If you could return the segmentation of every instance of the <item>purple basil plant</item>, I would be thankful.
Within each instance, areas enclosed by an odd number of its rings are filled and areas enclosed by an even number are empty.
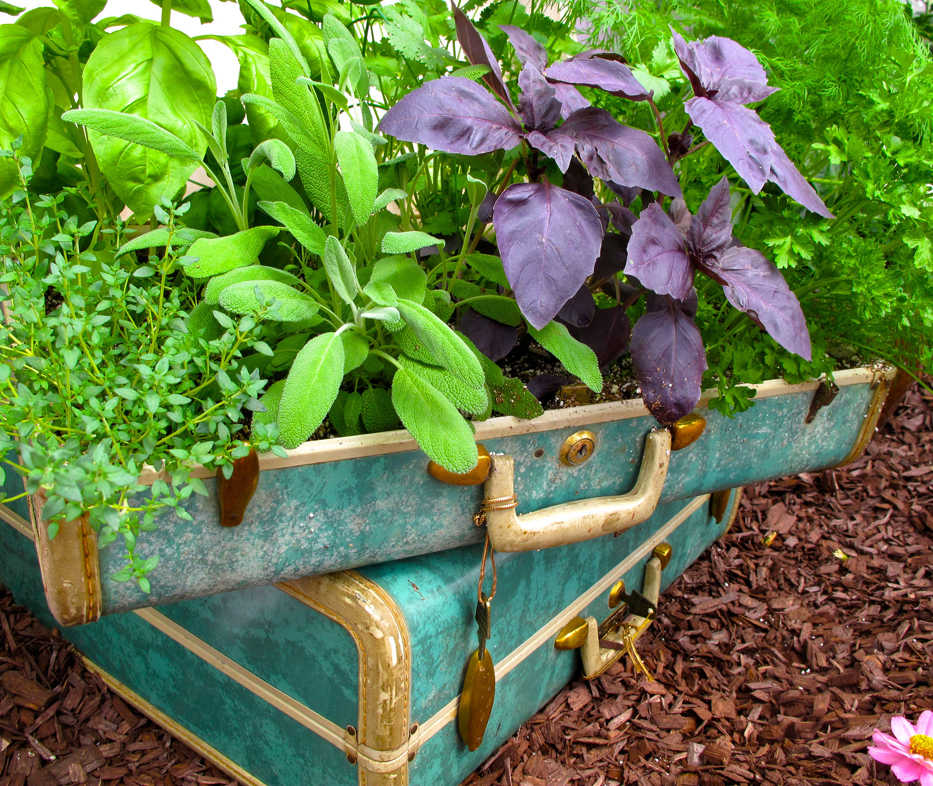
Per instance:
[[[651,96],[617,54],[594,49],[549,66],[544,48],[531,36],[515,26],[502,25],[522,65],[517,107],[487,42],[459,9],[453,7],[458,39],[470,63],[486,66],[485,87],[469,79],[448,76],[427,83],[405,96],[385,114],[379,129],[401,139],[451,153],[477,155],[526,145],[529,182],[511,184],[495,197],[491,215],[504,271],[521,311],[532,328],[541,329],[556,317],[567,324],[577,339],[592,345],[603,365],[629,347],[645,403],[658,420],[667,424],[690,412],[697,403],[706,362],[702,339],[694,320],[698,304],[693,278],[698,271],[721,284],[728,302],[751,317],[785,348],[810,360],[810,340],[801,306],[774,265],[757,251],[739,245],[733,240],[728,180],[724,177],[712,190],[694,217],[688,212],[672,164],[688,152],[692,139],[689,128],[664,140],[664,149],[646,132],[619,124],[606,110],[592,106],[576,87],[587,86],[635,101],[651,101]],[[775,91],[754,55],[730,39],[717,37],[689,43],[674,32],[674,48],[695,95],[684,104],[689,117],[756,194],[768,180],[813,212],[831,218],[830,212],[777,143],[769,126],[746,104],[762,100]],[[590,288],[611,282],[620,295],[619,270],[638,288],[626,287],[627,299],[616,308],[595,310]],[[647,310],[630,332],[625,309],[634,299],[645,293]],[[541,154],[552,159],[564,175],[562,187],[550,183],[537,161]],[[604,204],[594,196],[593,178],[598,178],[620,199]],[[626,207],[640,195],[642,208],[638,218]],[[665,212],[664,197],[674,198]]]

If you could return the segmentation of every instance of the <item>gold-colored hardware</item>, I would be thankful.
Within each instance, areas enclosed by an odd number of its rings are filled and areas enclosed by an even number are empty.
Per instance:
[[[488,534],[485,541],[478,583],[475,619],[477,623],[478,647],[469,658],[458,710],[458,732],[471,751],[478,749],[482,742],[494,702],[496,681],[494,665],[486,643],[490,636],[491,604],[497,590],[497,575],[494,555]],[[492,571],[492,585],[488,597],[484,591],[487,557],[491,557]]]
[[[29,498],[30,517],[39,564],[48,607],[57,621],[66,626],[83,624],[95,621],[102,615],[101,580],[96,533],[89,523],[89,516],[85,514],[74,520],[63,523],[54,538],[48,537],[48,522],[43,519],[42,512],[47,497],[42,489]]]
[[[662,542],[654,547],[652,556],[658,559],[662,570],[666,569],[670,562],[672,554],[672,548],[670,544],[665,542]]]
[[[841,467],[854,461],[864,452],[874,433],[893,381],[894,375],[890,367],[884,367],[874,382],[874,391],[865,416],[858,436],[850,452],[837,466]]]
[[[732,493],[731,488],[711,493],[710,500],[710,514],[718,523],[722,523],[724,517],[728,509],[730,497]]]
[[[478,749],[481,744],[495,698],[495,679],[494,666],[489,650],[486,649],[481,658],[478,650],[473,652],[468,661],[467,671],[458,711],[458,729],[461,737],[471,751]]]
[[[563,650],[572,650],[581,648],[586,640],[587,632],[587,622],[584,618],[577,616],[565,625],[556,637],[554,645],[556,649]]]
[[[560,461],[569,466],[578,466],[588,460],[593,454],[595,450],[596,438],[592,431],[582,430],[571,435],[562,443],[559,453]]]
[[[627,624],[624,626],[625,632],[624,643],[625,651],[629,656],[636,671],[641,672],[649,680],[654,680],[653,676],[642,659],[635,646],[635,642],[640,635],[650,625],[653,620],[653,615],[650,615],[637,627]]]
[[[510,510],[517,507],[517,497],[513,494],[508,496],[484,499],[478,512],[474,515],[473,520],[475,526],[480,527],[485,526],[487,521],[487,514],[493,511]]]
[[[477,444],[478,460],[475,467],[466,473],[453,473],[433,461],[429,462],[427,470],[432,477],[441,482],[451,485],[467,486],[472,485],[479,485],[485,482],[491,472],[491,458],[486,448],[481,444]]]
[[[608,602],[609,608],[615,608],[623,601],[626,591],[625,582],[621,579],[615,583],[610,590]]]
[[[677,421],[669,427],[672,435],[671,449],[675,451],[680,450],[688,446],[697,440],[701,435],[705,429],[706,421],[704,417],[694,414],[688,414]]]
[[[723,523],[721,519],[725,518],[725,522],[723,528],[720,538],[726,535],[730,530],[738,515],[740,508],[740,503],[743,493],[743,487],[737,487],[731,491],[717,492],[717,494],[723,494],[725,500],[722,504],[722,510],[720,514],[719,523]],[[715,515],[715,510],[713,501],[711,499],[711,515]],[[731,508],[728,504],[730,493],[733,494]]]

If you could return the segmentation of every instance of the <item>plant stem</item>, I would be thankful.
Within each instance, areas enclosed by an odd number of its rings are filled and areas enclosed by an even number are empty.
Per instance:
[[[647,101],[651,109],[658,128],[660,137],[665,154],[669,162],[671,158],[669,143],[667,136],[665,132],[661,115],[658,108],[653,99],[653,93],[650,93],[647,99]]]
[[[173,0],[162,0],[161,7],[161,25],[164,27],[171,27],[171,13]]]

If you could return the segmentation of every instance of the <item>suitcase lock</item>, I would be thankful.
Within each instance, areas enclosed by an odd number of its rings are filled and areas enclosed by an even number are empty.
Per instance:
[[[593,617],[575,617],[561,630],[555,641],[555,648],[563,650],[580,649],[583,663],[583,675],[585,679],[592,679],[602,674],[625,654],[629,654],[636,668],[650,678],[650,673],[635,648],[635,641],[654,619],[660,592],[661,571],[669,564],[673,548],[667,543],[659,543],[653,550],[652,555],[645,567],[642,591],[626,592],[624,582],[619,581],[611,588],[608,601],[610,607],[615,609],[601,624]]]

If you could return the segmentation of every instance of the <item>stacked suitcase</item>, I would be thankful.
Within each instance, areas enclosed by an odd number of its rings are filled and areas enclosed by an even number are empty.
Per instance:
[[[871,434],[886,393],[886,377],[864,374],[842,391],[834,404],[813,414],[814,385],[795,386],[788,395],[768,396],[733,422],[704,409],[708,425],[695,447],[671,453],[667,431],[660,436],[646,417],[636,441],[610,438],[620,419],[595,404],[592,431],[580,431],[579,410],[563,428],[489,441],[494,467],[483,491],[447,489],[424,471],[426,460],[414,450],[396,453],[399,466],[418,465],[418,472],[390,472],[385,479],[420,501],[418,526],[384,510],[370,516],[365,527],[421,532],[430,543],[432,515],[439,530],[460,528],[461,546],[431,553],[312,576],[279,575],[275,580],[230,590],[143,607],[137,597],[116,600],[107,575],[95,589],[99,621],[62,630],[100,677],[131,702],[242,783],[284,786],[331,784],[455,786],[576,675],[595,676],[628,651],[664,600],[659,594],[726,530],[735,516],[740,492],[728,488],[772,476],[840,463],[858,454]],[[40,526],[23,498],[0,506],[0,581],[47,624],[57,626],[45,602],[54,591],[67,600],[87,589],[78,583],[52,586],[35,559]],[[467,745],[457,731],[467,660],[478,647],[477,596],[492,594],[487,647],[495,668],[495,695],[484,734]],[[498,542],[532,550],[497,551],[493,569],[471,516],[438,501],[459,493]],[[536,529],[550,509],[547,527],[564,531],[572,513],[582,525],[558,546],[537,550]],[[189,531],[215,537],[216,522],[198,519]],[[195,557],[166,575],[203,574]],[[237,586],[238,578],[218,574],[218,587]],[[514,457],[515,470],[502,487],[502,473]],[[17,478],[7,477],[7,495],[17,491]],[[298,548],[313,552],[314,533]]]
[[[733,516],[738,494],[732,493],[721,522],[712,515],[709,495],[660,506],[650,519],[620,535],[541,551],[499,555],[489,643],[497,678],[495,702],[481,747],[471,752],[457,735],[456,711],[467,657],[477,647],[474,614],[482,546],[473,546],[339,573],[289,581],[105,617],[95,623],[62,630],[105,681],[151,717],[243,783],[294,786],[301,784],[457,784],[581,670],[579,653],[554,647],[559,633],[577,617],[609,617],[608,594],[621,578],[629,588],[640,588],[656,545],[670,544],[670,560],[661,572],[664,588],[721,535]],[[0,527],[0,547],[4,552],[3,579],[19,602],[38,610],[45,604],[28,522],[21,518],[17,526]],[[55,625],[47,612],[42,621]]]

